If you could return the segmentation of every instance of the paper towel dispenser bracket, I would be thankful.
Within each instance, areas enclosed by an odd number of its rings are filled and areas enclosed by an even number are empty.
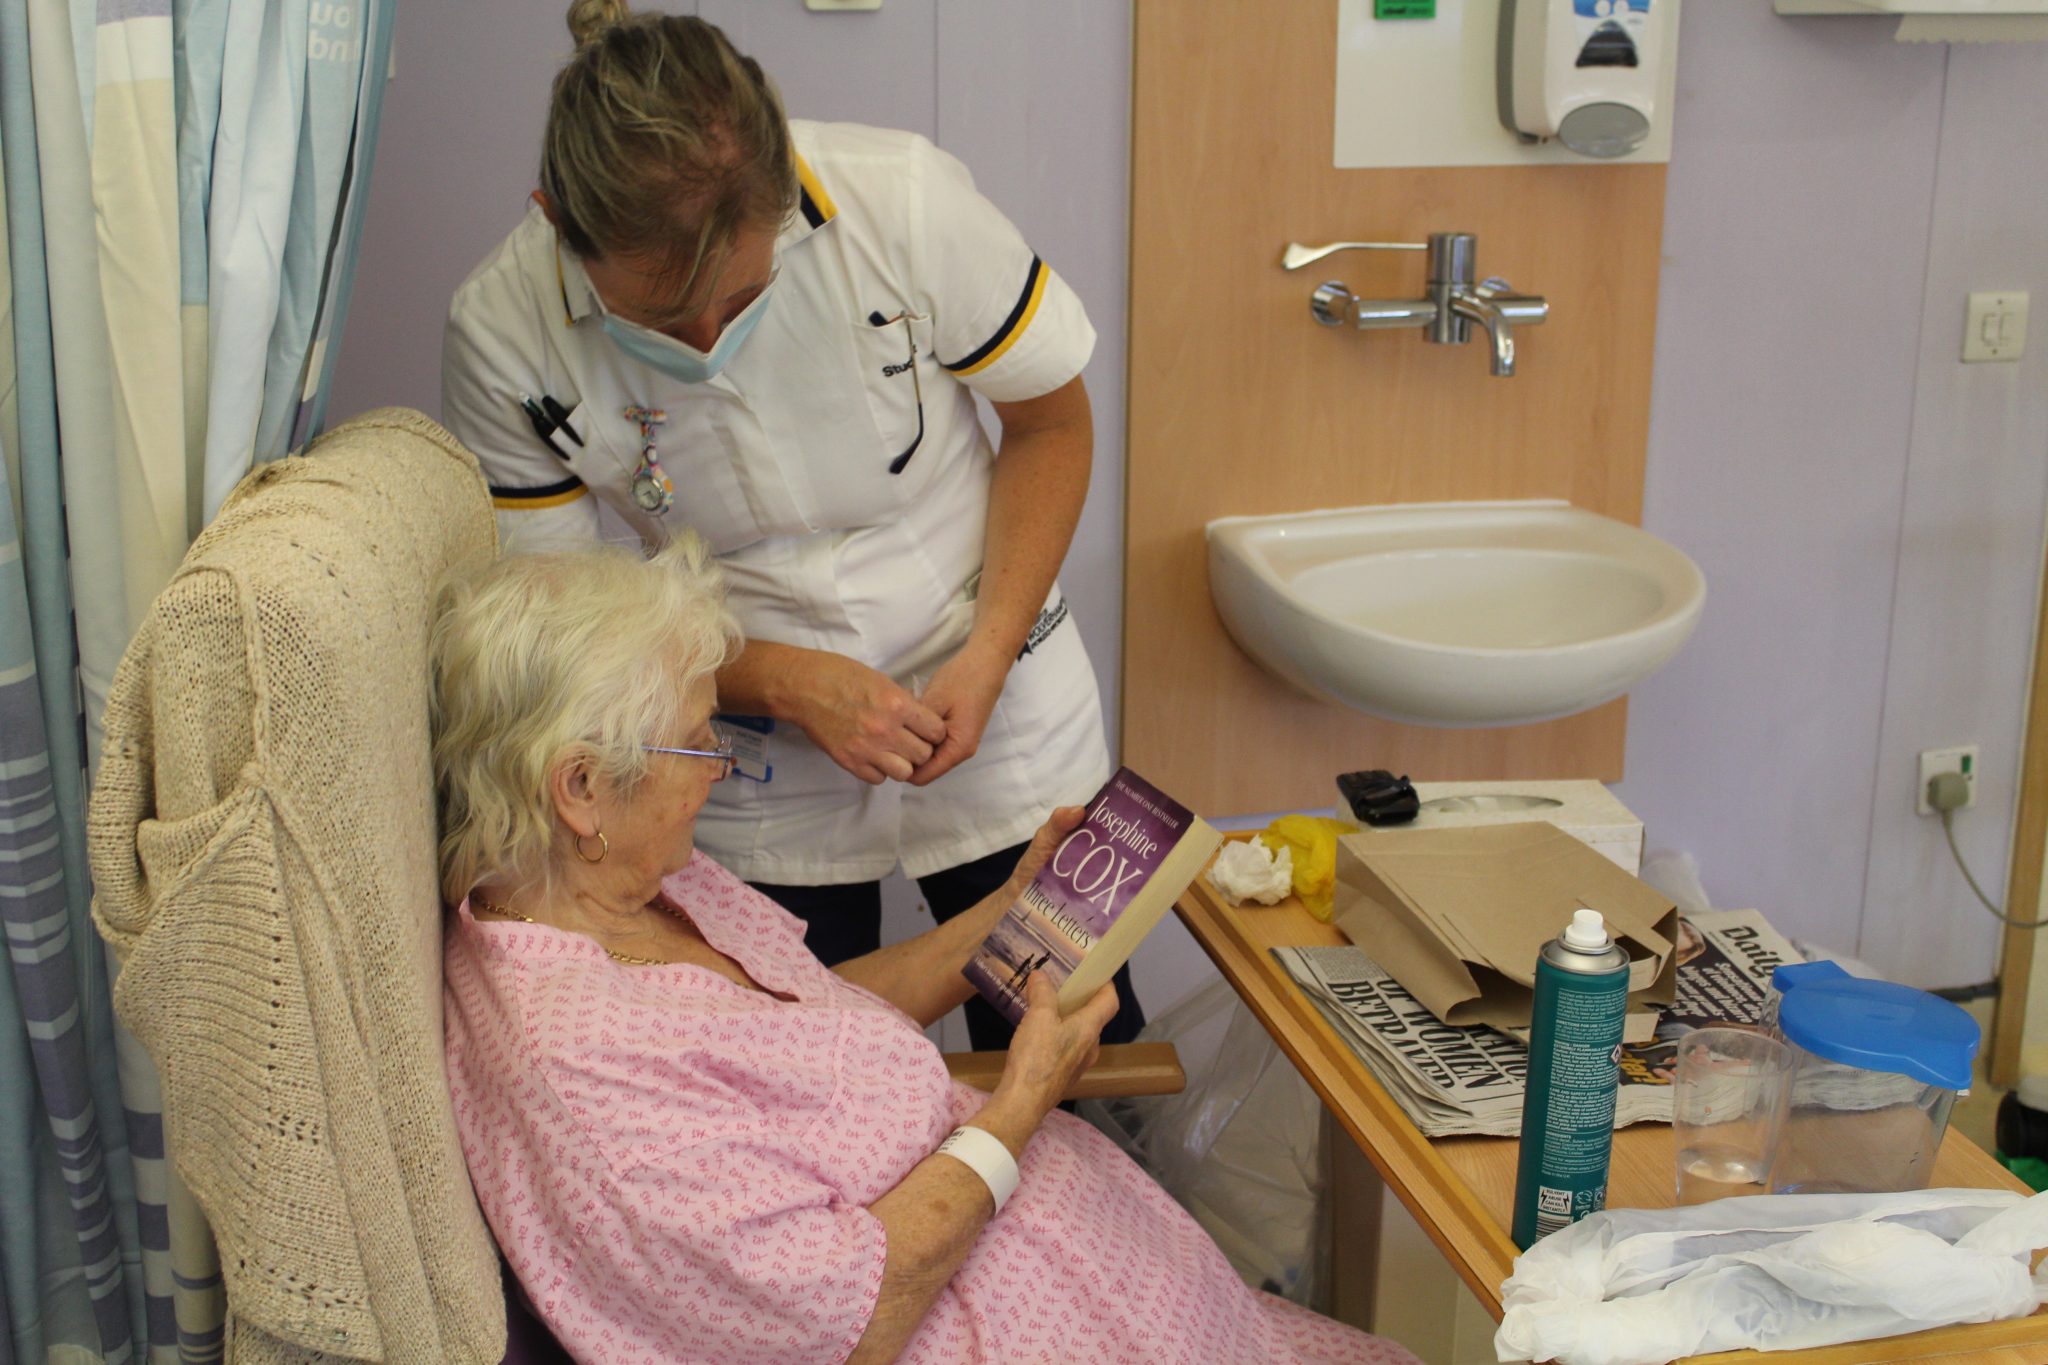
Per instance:
[[[1888,17],[1900,20],[1895,36],[1901,42],[2019,42],[2048,40],[2048,0],[1774,0],[1774,9],[1780,16],[1845,16]]]
[[[1888,15],[1989,16],[2048,15],[2048,0],[1774,0],[1774,10],[1781,15]]]

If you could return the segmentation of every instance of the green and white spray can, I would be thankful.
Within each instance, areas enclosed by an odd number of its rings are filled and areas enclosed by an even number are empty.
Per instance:
[[[1541,949],[1535,972],[1531,1043],[1512,1222],[1513,1241],[1524,1251],[1540,1238],[1605,1207],[1629,982],[1628,953],[1613,942],[1598,911],[1580,908],[1564,933]]]

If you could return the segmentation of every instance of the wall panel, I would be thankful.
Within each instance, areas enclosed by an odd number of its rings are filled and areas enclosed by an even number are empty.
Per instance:
[[[932,136],[935,131],[934,35],[938,0],[890,0],[873,12],[811,12],[797,0],[698,0],[696,12],[722,28],[740,51],[758,59],[776,82],[791,115],[804,118],[851,121],[912,130]]]
[[[1208,597],[1202,525],[1215,516],[1375,503],[1554,496],[1632,522],[1640,510],[1665,169],[1654,165],[1336,171],[1331,165],[1335,0],[1275,7],[1250,0],[1140,0],[1134,96],[1131,358],[1123,719],[1126,759],[1197,808],[1227,813],[1329,804],[1337,770],[1380,765],[1425,778],[1520,776],[1619,778],[1624,720],[1621,704],[1541,726],[1457,731],[1395,725],[1297,695],[1253,664],[1225,635]],[[1484,345],[1428,346],[1418,332],[1350,333],[1315,326],[1306,301],[1318,278],[1341,277],[1362,295],[1420,296],[1423,267],[1413,253],[1351,255],[1290,275],[1275,263],[1286,241],[1419,240],[1434,229],[1477,233],[1479,270],[1551,299],[1551,321],[1521,333],[1517,376],[1490,378]]]

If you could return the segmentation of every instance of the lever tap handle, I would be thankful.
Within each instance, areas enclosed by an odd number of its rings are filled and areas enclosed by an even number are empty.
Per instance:
[[[1302,268],[1336,252],[1356,249],[1406,251],[1426,250],[1426,244],[1393,242],[1340,242],[1311,247],[1291,242],[1285,248],[1280,262],[1283,268],[1290,271]]]

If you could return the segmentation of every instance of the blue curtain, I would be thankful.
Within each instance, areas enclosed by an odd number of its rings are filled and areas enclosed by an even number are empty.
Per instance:
[[[108,965],[90,924],[83,813],[105,691],[135,626],[205,520],[254,461],[281,457],[318,433],[359,235],[396,0],[0,0],[0,174],[6,222],[0,237],[0,554],[0,919],[8,954],[0,979],[0,1365],[41,1365],[55,1347],[109,1361],[202,1362],[220,1359],[222,1302],[210,1234],[165,1153],[155,1070],[110,1015]]]
[[[80,772],[55,754],[77,760],[79,707],[66,638],[60,675],[48,678],[37,666],[22,543],[15,530],[11,496],[0,504],[0,870],[0,924],[4,924],[11,972],[0,980],[0,1024],[8,1034],[0,1067],[9,1159],[0,1175],[0,1203],[5,1205],[7,1294],[18,1357],[40,1362],[46,1344],[95,1345],[108,1362],[133,1360],[139,1303],[123,1272],[139,1260],[132,1187],[127,1184],[125,1115],[107,1099],[111,1062],[111,1030],[97,941],[85,916],[83,881],[66,866],[82,850],[75,806],[66,810],[63,787],[75,801]],[[71,743],[51,745],[44,715],[54,706],[64,721]]]

